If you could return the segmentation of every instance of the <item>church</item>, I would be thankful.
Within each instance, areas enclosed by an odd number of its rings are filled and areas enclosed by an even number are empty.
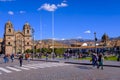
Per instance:
[[[4,31],[5,30],[4,32],[4,36],[2,44],[2,47],[3,53],[8,54],[24,53],[26,51],[24,50],[31,49],[32,49],[33,40],[32,39],[32,29],[30,25],[28,24],[30,23],[25,23],[23,26],[23,30],[21,31],[15,31],[14,28],[13,24],[9,21],[5,23]]]

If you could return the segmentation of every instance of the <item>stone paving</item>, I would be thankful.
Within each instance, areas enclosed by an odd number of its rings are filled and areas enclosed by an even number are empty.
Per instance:
[[[67,66],[52,67],[41,69],[36,69],[27,71],[19,72],[14,73],[5,75],[0,75],[0,80],[120,80],[120,75],[119,77],[120,69],[118,68],[108,67],[104,67],[104,70],[98,69],[97,69],[94,67],[86,65],[74,65],[76,64]]]
[[[45,68],[34,69],[26,70],[18,72],[14,72],[9,74],[4,74],[0,75],[0,80],[120,80],[120,68],[118,67],[106,67],[105,65],[103,70],[99,69],[95,68],[97,67],[92,67],[92,65],[82,65],[74,64],[70,64],[66,66],[49,67]],[[5,64],[0,64],[0,67],[5,67],[9,65],[13,65],[13,66],[17,64],[18,63],[17,59],[14,63],[10,63],[12,62]],[[32,61],[29,63],[24,61],[25,66],[27,64],[31,64],[31,66],[34,62],[35,64],[39,63],[38,64],[42,63],[46,63],[48,62],[40,61]],[[119,62],[115,62],[115,63],[111,61],[109,62],[105,62],[107,63],[111,63],[109,64],[114,65],[119,64]],[[69,62],[73,61],[77,62],[78,61],[76,60],[65,60],[67,61],[71,61]],[[56,64],[62,64],[60,63],[64,64],[64,60],[61,62]],[[84,63],[86,62],[91,63],[88,61],[83,61]],[[51,64],[53,63],[55,62],[51,62]],[[79,61],[78,62],[82,62],[80,61]]]

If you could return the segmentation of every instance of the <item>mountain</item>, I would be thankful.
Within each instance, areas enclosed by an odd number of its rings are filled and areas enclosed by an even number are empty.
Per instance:
[[[56,44],[63,45],[64,44],[69,45],[78,43],[89,42],[94,42],[94,39],[67,39],[65,40],[54,40],[55,45]],[[46,44],[52,44],[52,39],[45,39],[43,40],[42,41]],[[111,38],[108,40],[120,40],[120,36],[118,37]],[[97,42],[101,42],[101,39],[98,39]],[[35,42],[40,42],[40,40],[38,40]]]
[[[80,43],[83,42],[81,43],[86,42],[93,42],[95,40],[85,39],[68,39],[66,40],[57,40],[57,42],[64,44],[70,45],[73,44]]]
[[[120,36],[119,37],[115,37],[109,39],[111,40],[120,40]]]

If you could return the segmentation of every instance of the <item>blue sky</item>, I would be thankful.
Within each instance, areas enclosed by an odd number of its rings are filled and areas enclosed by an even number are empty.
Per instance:
[[[0,37],[3,38],[4,30],[4,26],[7,21],[10,20],[14,26],[15,30],[22,30],[24,24],[27,22],[35,29],[35,39],[39,40],[41,35],[41,24],[39,23],[42,23],[42,39],[45,39],[52,38],[52,13],[54,10],[54,38],[59,39],[64,39],[79,38],[90,39],[94,39],[94,32],[98,33],[97,34],[97,38],[99,38],[100,39],[103,34],[106,33],[111,37],[116,37],[120,36],[120,29],[119,31],[120,23],[120,1],[118,0],[0,0],[0,28],[1,32]]]

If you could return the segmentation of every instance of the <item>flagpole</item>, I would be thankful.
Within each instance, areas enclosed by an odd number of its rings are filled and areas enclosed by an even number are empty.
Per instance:
[[[41,17],[40,20],[40,34],[41,38],[40,45],[40,51],[41,53],[42,45],[42,26]]]
[[[52,11],[52,39],[53,37],[52,42],[52,57],[54,54],[54,11]]]

